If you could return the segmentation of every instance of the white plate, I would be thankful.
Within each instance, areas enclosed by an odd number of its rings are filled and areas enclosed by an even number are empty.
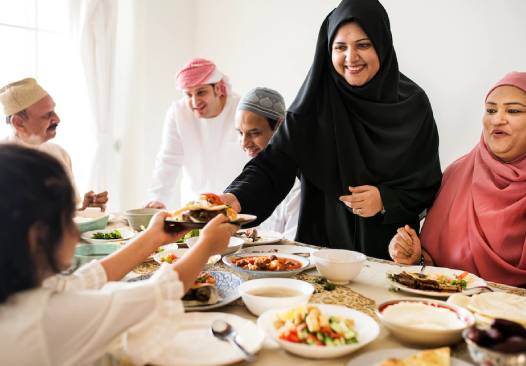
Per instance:
[[[242,249],[239,253],[252,253],[256,254],[263,253],[282,253],[293,254],[303,256],[308,255],[307,258],[310,258],[310,254],[318,250],[319,249],[309,247],[291,244],[272,244],[270,245],[262,245],[247,247]],[[310,269],[315,267],[311,261],[308,266],[304,270]]]
[[[171,249],[160,252],[153,255],[153,259],[158,263],[160,264],[165,263],[160,259],[170,254],[174,254],[179,258],[183,256],[189,249],[185,248],[181,248],[179,249]],[[221,259],[221,255],[214,255],[209,258],[209,259],[205,267],[212,265],[216,263]]]
[[[159,249],[162,248],[162,251],[157,252],[153,253],[149,256],[152,260],[155,254],[163,253],[166,251],[173,250],[177,250],[179,247],[177,243],[173,243],[171,244],[167,244],[160,247],[159,248]]]
[[[448,297],[454,294],[458,294],[460,292],[442,292],[427,290],[415,289],[411,288],[387,278],[386,279],[390,285],[405,292],[432,297],[436,297],[443,298]],[[465,278],[467,282],[467,288],[463,292],[469,293],[471,295],[478,292],[476,289],[470,290],[471,287],[487,286],[487,282],[471,273]],[[448,276],[459,275],[465,271],[441,267],[435,267],[427,266],[424,270],[424,274],[443,274]],[[396,270],[390,271],[386,274],[393,273],[401,273],[402,271],[411,272],[420,272],[421,266],[408,266],[406,267],[402,267]],[[480,291],[484,291],[481,288]]]
[[[241,278],[234,274],[229,272],[215,271],[211,271],[207,273],[210,273],[216,280],[216,286],[218,294],[220,299],[217,303],[213,304],[200,305],[192,306],[185,306],[186,311],[199,311],[213,309],[221,307],[226,305],[236,300],[240,297],[239,291],[238,289],[242,282]]]
[[[289,244],[276,244],[272,245],[260,245],[252,247],[244,248],[242,249],[242,253],[276,253],[299,254],[310,254],[318,250],[317,248],[313,248],[304,246]]]
[[[81,239],[89,243],[96,244],[115,242],[119,242],[127,240],[135,236],[135,233],[131,230],[127,228],[116,228],[112,229],[108,229],[88,231],[81,234]],[[122,238],[120,239],[96,239],[92,238],[93,234],[98,233],[110,233],[116,230],[119,230],[121,234]]]
[[[200,313],[195,312],[184,314],[173,319],[169,325],[173,330],[173,336],[164,338],[162,342],[168,342],[162,345],[168,352],[163,352],[148,363],[163,365],[224,365],[234,363],[243,360],[243,355],[241,351],[227,342],[220,340],[213,336],[210,327],[214,320],[221,319],[231,324],[238,334],[237,339],[250,353],[256,353],[261,349],[264,339],[264,334],[253,322],[232,314],[222,313]]]
[[[245,241],[241,238],[235,237],[230,237],[228,247],[220,254],[225,255],[230,254],[235,252],[239,250],[243,246],[244,242]],[[198,240],[199,240],[199,236],[196,236],[185,240],[185,244],[190,248],[195,245]]]
[[[240,237],[245,241],[245,244],[255,245],[259,245],[275,243],[278,242],[283,239],[283,234],[275,231],[258,230],[258,236],[261,238],[257,239],[259,240],[253,241],[250,239],[244,237]],[[240,230],[237,232],[243,232],[247,229],[242,229],[244,230]]]
[[[231,268],[236,271],[247,275],[251,278],[280,277],[289,277],[294,275],[302,271],[307,269],[310,263],[309,259],[299,256],[291,254],[281,253],[277,253],[237,253],[230,256],[223,256],[223,262]],[[303,265],[298,269],[291,270],[285,271],[280,271],[250,270],[242,268],[234,264],[231,259],[235,258],[255,256],[269,256],[271,255],[276,255],[283,258],[288,258],[293,259],[298,261]]]
[[[280,344],[281,347],[290,352],[304,357],[317,359],[338,357],[355,351],[373,341],[378,336],[380,329],[378,324],[369,316],[359,311],[355,310],[339,305],[308,304],[318,307],[322,313],[328,316],[335,315],[354,320],[357,333],[358,343],[333,347],[325,346],[315,346],[295,343],[279,339],[279,333],[274,327],[274,323],[277,313],[288,310],[286,309],[272,309],[265,312],[258,318],[257,324],[262,329],[273,339]]]
[[[373,366],[388,358],[394,357],[397,358],[403,358],[411,356],[411,355],[422,351],[417,349],[399,348],[395,348],[389,349],[376,350],[369,352],[363,354],[355,358],[352,358],[346,366]],[[451,361],[451,366],[472,366],[472,364],[466,362],[452,356]]]

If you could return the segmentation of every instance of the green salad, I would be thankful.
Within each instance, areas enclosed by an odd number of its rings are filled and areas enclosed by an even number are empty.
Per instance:
[[[102,239],[106,240],[117,239],[122,239],[122,235],[120,231],[117,229],[114,230],[110,232],[97,232],[92,234],[92,239]]]

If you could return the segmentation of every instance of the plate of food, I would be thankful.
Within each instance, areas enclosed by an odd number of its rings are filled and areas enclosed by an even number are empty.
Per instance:
[[[218,308],[226,305],[238,299],[240,296],[238,289],[242,281],[238,276],[230,272],[214,271],[201,273],[190,290],[184,295],[183,300],[184,307],[188,311],[198,311]]]
[[[218,195],[211,193],[200,194],[199,200],[191,201],[181,208],[173,212],[172,215],[165,219],[165,229],[172,231],[180,231],[184,229],[192,229],[204,227],[211,219],[219,214],[223,214],[229,218],[231,223],[238,225],[243,225],[254,221],[257,217],[253,215],[243,214],[238,214],[229,206],[223,203]]]
[[[387,273],[388,280],[393,287],[405,292],[434,297],[448,297],[454,294],[465,293],[473,294],[483,291],[487,284],[484,280],[473,274],[464,271],[440,267],[425,267],[423,272],[420,266],[410,266],[401,268],[396,271],[391,271]]]
[[[238,231],[234,236],[240,238],[244,240],[245,244],[257,245],[261,245],[275,243],[281,241],[283,238],[283,234],[275,231],[259,230],[255,228],[250,228],[244,229]]]
[[[297,307],[286,309],[272,309],[265,312],[258,318],[257,324],[262,329],[282,347],[289,352],[305,357],[317,359],[339,357],[355,351],[376,339],[380,331],[379,325],[369,316],[359,311],[338,305],[307,304]]]
[[[98,244],[112,242],[124,241],[132,238],[135,234],[132,230],[125,228],[118,228],[114,229],[110,229],[96,230],[85,232],[80,235],[81,239],[89,243]]]
[[[179,249],[167,249],[159,252],[153,255],[153,259],[159,264],[167,263],[171,264],[183,256],[189,249],[183,248]],[[216,263],[221,259],[221,255],[214,255],[209,257],[209,259],[205,267],[206,268]]]
[[[307,258],[292,254],[282,253],[264,253],[260,254],[248,253],[238,254],[223,257],[223,262],[234,270],[247,275],[252,278],[267,277],[289,277],[298,273],[308,268],[310,262]]]
[[[377,350],[362,354],[350,360],[347,366],[435,366],[470,366],[471,364],[451,356],[451,352],[449,347],[442,347],[433,349],[421,350],[406,348],[397,348]]]
[[[218,308],[227,305],[241,297],[240,296],[238,289],[243,281],[240,277],[231,272],[215,271],[203,271],[198,276],[194,282],[193,286],[187,292],[183,298],[183,304],[187,312],[207,310]],[[153,275],[153,271],[152,272],[133,277],[127,279],[128,282],[133,282],[147,280]]]

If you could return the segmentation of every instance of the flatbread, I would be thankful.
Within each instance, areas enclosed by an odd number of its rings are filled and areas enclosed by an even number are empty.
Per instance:
[[[197,279],[203,278],[208,282],[199,282],[196,280],[192,286],[187,292],[182,299],[185,307],[194,306],[209,305],[214,304],[220,301],[218,294],[214,277],[207,273],[201,272]],[[201,294],[207,298],[205,299],[198,299],[198,291],[205,291]],[[208,280],[212,280],[213,283],[209,283]]]
[[[502,292],[489,292],[472,296],[471,300],[468,304],[468,309],[483,317],[492,318],[502,318],[520,323],[524,326],[526,326],[526,297],[516,295]]]
[[[444,347],[436,349],[422,351],[401,360],[400,359],[392,358],[385,360],[377,366],[450,366],[451,362],[450,349],[449,347]]]

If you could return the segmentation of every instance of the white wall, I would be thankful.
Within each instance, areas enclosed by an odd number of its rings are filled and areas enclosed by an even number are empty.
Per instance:
[[[123,161],[126,165],[121,187],[122,209],[133,207],[144,202],[156,152],[160,142],[163,116],[171,100],[176,94],[173,85],[173,73],[191,57],[211,58],[229,76],[234,89],[241,94],[256,86],[269,86],[282,92],[288,105],[292,101],[310,66],[319,27],[327,13],[340,2],[335,0],[147,0],[124,1],[121,10],[128,8],[127,27],[120,28],[127,40],[117,49],[123,67],[129,71],[118,70],[121,94],[116,97],[120,112],[116,117],[122,119]],[[490,86],[508,71],[526,69],[526,22],[526,0],[382,0],[390,16],[394,40],[401,71],[418,83],[426,90],[433,107],[441,138],[440,154],[443,167],[472,148],[480,136],[483,97]]]
[[[174,77],[175,71],[191,56],[194,42],[193,21],[195,17],[195,8],[192,0],[120,0],[116,55],[115,86],[115,119],[118,126],[116,133],[120,146],[119,158],[121,164],[117,169],[121,171],[117,178],[116,189],[110,195],[110,210],[123,210],[142,206],[146,199],[146,192],[154,166],[155,156],[160,145],[164,115],[171,101],[175,98]]]

